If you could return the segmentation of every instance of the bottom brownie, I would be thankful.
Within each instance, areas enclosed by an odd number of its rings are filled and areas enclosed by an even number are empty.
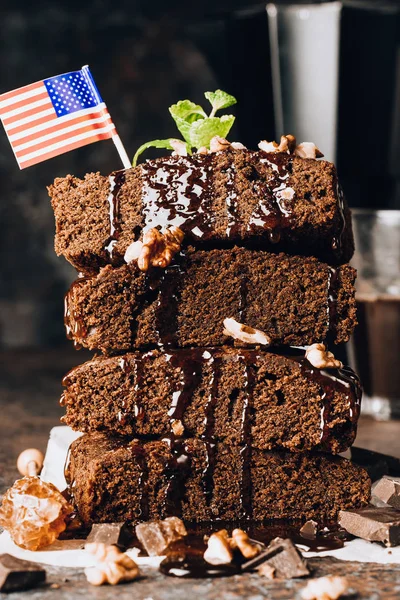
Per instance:
[[[196,439],[183,439],[167,437],[160,440],[141,443],[136,440],[130,442],[95,433],[82,436],[71,445],[66,477],[78,511],[85,525],[97,522],[138,521],[176,515],[188,521],[198,521],[252,519],[256,521],[283,519],[291,521],[314,519],[321,523],[334,520],[341,509],[360,507],[368,503],[370,495],[370,481],[366,471],[345,459],[318,453],[292,453],[284,451],[263,451],[221,443],[213,444]]]

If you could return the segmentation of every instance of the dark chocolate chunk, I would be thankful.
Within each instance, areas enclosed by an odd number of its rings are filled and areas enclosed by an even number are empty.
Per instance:
[[[288,579],[306,576],[310,574],[307,564],[296,547],[290,539],[283,539],[278,537],[271,541],[267,549],[254,558],[246,562],[242,566],[242,571],[248,571],[255,570],[262,565],[266,563],[274,569],[274,577],[284,579]]]
[[[315,521],[311,520],[307,520],[304,524],[300,529],[301,536],[307,539],[315,539],[317,534],[318,529],[318,525]]]
[[[0,592],[10,592],[29,589],[46,580],[46,572],[41,565],[20,559],[8,554],[2,554],[0,557]]]
[[[386,508],[371,506],[359,509],[347,510],[341,510],[339,513],[339,524],[350,533],[355,536],[370,541],[382,542],[388,546],[395,546],[400,544],[400,511],[390,507]]]
[[[97,523],[93,525],[90,533],[87,538],[87,543],[103,543],[109,545],[117,545],[125,548],[129,546],[133,538],[133,534],[127,524],[122,522],[117,523]]]
[[[385,476],[375,484],[373,488],[373,495],[380,500],[385,503],[396,509],[400,509],[400,478],[394,477]]]
[[[183,539],[187,534],[184,524],[178,517],[170,517],[160,521],[151,521],[138,524],[135,529],[137,538],[147,552],[149,556],[160,556],[166,553],[168,546],[173,542]]]

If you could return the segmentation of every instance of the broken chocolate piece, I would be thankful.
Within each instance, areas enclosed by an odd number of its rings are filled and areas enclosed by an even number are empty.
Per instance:
[[[127,548],[132,541],[133,535],[127,524],[122,522],[116,523],[101,523],[93,524],[91,531],[86,540],[87,543],[103,543],[107,545],[116,545],[123,548]]]
[[[41,565],[20,559],[8,554],[2,554],[0,557],[0,592],[10,592],[29,589],[45,581],[46,577],[46,572]]]
[[[382,542],[388,546],[395,546],[400,544],[400,512],[393,508],[381,508],[370,506],[364,508],[351,510],[340,510],[338,522],[348,532],[357,537],[370,541]]]
[[[250,571],[258,568],[265,563],[275,569],[274,576],[277,578],[288,579],[306,576],[310,574],[307,564],[296,547],[290,539],[283,539],[278,537],[271,541],[267,549],[254,558],[242,564],[242,571]]]
[[[376,483],[373,488],[373,495],[380,500],[385,503],[396,509],[400,509],[400,478],[387,476],[385,476]]]
[[[309,539],[315,539],[317,534],[318,529],[318,525],[316,521],[312,520],[307,520],[304,524],[300,529],[300,533],[304,538]]]
[[[177,517],[169,517],[160,521],[151,521],[138,524],[135,529],[137,538],[147,552],[149,556],[160,556],[166,553],[167,548],[170,544],[183,538],[188,534],[182,521]]]

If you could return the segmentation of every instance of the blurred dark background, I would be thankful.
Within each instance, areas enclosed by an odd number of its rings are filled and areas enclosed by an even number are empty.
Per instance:
[[[0,93],[89,64],[92,73],[130,157],[143,141],[177,135],[167,107],[180,99],[187,98],[202,103],[204,91],[222,88],[238,97],[237,122],[231,138],[255,148],[260,139],[275,139],[282,133],[313,131],[306,118],[296,117],[297,109],[318,113],[323,127],[332,134],[330,141],[323,132],[312,139],[337,165],[351,206],[400,208],[400,114],[400,79],[399,2],[360,2],[328,3],[334,12],[337,26],[338,48],[325,48],[324,31],[310,21],[310,10],[300,2],[284,3],[288,12],[273,26],[274,7],[269,7],[268,18],[265,4],[230,0],[204,0],[200,3],[131,0],[125,3],[107,0],[32,3],[26,0],[17,3],[3,0],[1,5],[0,72]],[[2,195],[0,206],[0,348],[59,345],[65,343],[62,321],[63,295],[77,274],[64,259],[56,257],[53,248],[54,222],[46,187],[56,177],[70,173],[81,176],[92,170],[107,174],[121,166],[112,141],[99,142],[19,172],[5,133],[0,132],[0,176]],[[292,62],[300,54],[287,43],[292,17],[310,25],[304,36],[304,45],[314,50],[320,66],[311,64],[305,73]],[[314,95],[314,87],[326,92],[333,81],[334,94],[326,100]],[[337,73],[328,55],[331,49],[338,60]],[[299,101],[291,92],[293,81],[299,84]],[[281,101],[276,94],[277,76],[281,86]],[[300,5],[303,9],[295,14],[289,11]],[[314,31],[319,34],[313,47]],[[314,77],[313,85],[304,85]]]

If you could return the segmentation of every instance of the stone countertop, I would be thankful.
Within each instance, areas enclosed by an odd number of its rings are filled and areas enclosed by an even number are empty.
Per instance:
[[[0,354],[0,493],[4,492],[18,476],[15,464],[18,453],[29,447],[37,447],[45,451],[49,430],[58,423],[62,410],[57,401],[61,393],[60,380],[67,370],[89,358],[90,354],[82,351],[78,353],[67,347],[49,350],[15,351]],[[273,600],[294,600],[306,582],[299,579],[288,581],[268,581],[255,574],[250,574],[218,579],[195,579],[179,580],[167,577],[151,569],[143,569],[143,577],[134,583],[120,585],[117,589],[105,586],[98,588],[90,586],[81,570],[51,567],[46,567],[48,576],[46,585],[26,592],[12,593],[13,600],[44,599],[71,600],[86,597],[100,599],[113,597],[117,592],[120,599],[155,600],[186,600],[189,596],[203,600],[236,599],[260,600],[266,598]],[[346,576],[353,591],[358,593],[356,597],[363,600],[392,599],[400,597],[400,565],[382,565],[340,561],[326,557],[310,559],[309,563],[315,576],[334,574]],[[357,446],[389,454],[400,458],[399,422],[377,422],[363,417],[360,421]]]

